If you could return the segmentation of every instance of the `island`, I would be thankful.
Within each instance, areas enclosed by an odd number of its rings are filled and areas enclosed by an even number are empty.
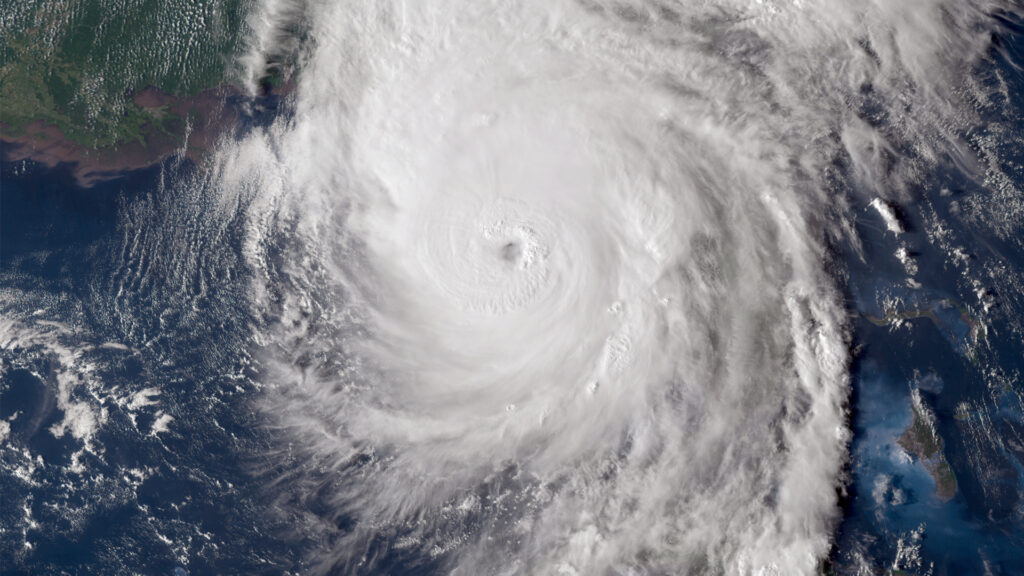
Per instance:
[[[913,419],[911,424],[898,439],[897,443],[909,454],[918,461],[922,463],[934,480],[936,487],[936,496],[943,502],[947,502],[955,496],[957,489],[957,482],[954,474],[944,455],[943,448],[943,440],[936,430],[934,413],[922,402],[919,390],[914,388],[911,395],[911,405],[913,413]]]
[[[880,327],[898,325],[910,320],[927,319],[933,324],[956,351],[973,362],[977,362],[976,351],[979,342],[987,337],[985,325],[971,314],[964,306],[950,298],[919,298],[907,305],[887,307],[881,315],[864,313],[864,317],[873,324]]]

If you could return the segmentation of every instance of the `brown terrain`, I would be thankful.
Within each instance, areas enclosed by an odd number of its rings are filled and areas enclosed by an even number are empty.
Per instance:
[[[177,153],[199,164],[222,132],[237,121],[240,112],[237,107],[226,104],[227,98],[244,94],[240,88],[222,87],[208,90],[188,98],[177,98],[150,87],[140,91],[133,96],[134,103],[150,112],[155,117],[171,114],[179,118],[168,121],[162,131],[150,125],[144,125],[142,141],[127,141],[108,148],[94,149],[71,141],[55,126],[34,122],[19,130],[20,135],[11,137],[9,127],[0,123],[0,133],[5,161],[31,160],[52,167],[66,163],[80,186],[88,187],[97,182],[117,177],[126,171],[149,167]]]
[[[953,498],[957,491],[957,482],[952,470],[944,455],[943,448],[943,442],[915,409],[913,422],[899,438],[897,442],[905,451],[922,463],[934,480],[936,485],[936,495],[940,501],[945,502]]]

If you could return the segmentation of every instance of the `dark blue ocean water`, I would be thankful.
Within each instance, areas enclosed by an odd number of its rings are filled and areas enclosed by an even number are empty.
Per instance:
[[[852,371],[851,425],[855,435],[851,448],[850,483],[844,502],[845,516],[839,530],[833,558],[838,573],[856,573],[859,558],[874,558],[869,565],[875,574],[899,568],[911,574],[1024,574],[1024,420],[1021,409],[1024,344],[1019,335],[1021,285],[1000,291],[982,281],[995,313],[989,314],[986,334],[972,350],[968,309],[981,313],[976,287],[951,261],[950,254],[927,240],[936,219],[949,227],[951,236],[967,249],[967,266],[978,279],[994,278],[993,269],[1024,273],[1024,250],[1019,238],[994,233],[995,222],[966,221],[961,210],[975,196],[985,199],[992,191],[952,170],[940,171],[927,177],[914,192],[928,210],[911,207],[901,212],[908,229],[900,239],[911,246],[920,270],[916,277],[923,287],[911,290],[904,284],[901,266],[893,257],[894,237],[870,217],[868,206],[859,206],[865,215],[856,228],[864,243],[864,259],[846,250],[847,292],[853,314],[854,344],[859,347]],[[910,390],[916,388],[937,419],[937,431],[944,443],[943,451],[956,478],[957,494],[946,503],[937,498],[935,482],[921,462],[909,458],[894,442],[912,423]],[[1017,126],[1017,133],[1024,133],[1024,76],[1014,63],[1024,62],[1024,28],[1019,15],[1005,15],[1006,26],[994,42],[991,70],[998,70],[1008,85],[1009,100],[993,103],[985,112],[989,121]],[[903,298],[903,310],[931,309],[936,316],[910,319],[902,327],[880,326],[867,318],[880,316],[879,295]],[[1024,149],[1015,144],[999,148],[1001,167],[1020,188],[1024,183]],[[899,545],[919,548],[921,562],[898,560]]]
[[[199,215],[209,208],[201,198],[160,196],[168,184],[193,177],[194,166],[170,162],[85,189],[77,188],[65,168],[47,169],[24,162],[4,164],[0,173],[0,267],[6,315],[33,321],[60,319],[71,331],[60,338],[64,347],[82,346],[91,371],[75,373],[43,345],[22,347],[4,357],[0,418],[13,419],[0,459],[0,574],[277,574],[302,569],[301,552],[315,542],[317,530],[294,530],[308,519],[277,517],[274,502],[291,498],[264,480],[274,476],[272,443],[248,402],[257,391],[246,377],[251,369],[246,336],[254,327],[244,303],[241,222],[213,232],[195,229]],[[908,230],[900,239],[913,247],[921,288],[907,288],[901,266],[892,256],[896,243],[865,204],[854,207],[864,257],[837,245],[837,280],[845,289],[856,351],[849,422],[854,432],[843,510],[830,570],[853,575],[863,564],[879,575],[898,567],[909,574],[1024,574],[1024,419],[1021,400],[1024,346],[1013,330],[1024,294],[993,293],[997,308],[979,345],[971,345],[969,306],[978,307],[971,283],[950,262],[950,254],[927,240],[932,216],[945,223],[968,251],[972,272],[982,279],[990,267],[1004,267],[1024,276],[1023,243],[993,234],[993,225],[963,219],[957,206],[988,190],[952,171],[930,175],[915,192],[919,204],[903,207]],[[63,418],[56,396],[60,377],[90,378],[104,388],[134,393],[150,386],[161,389],[159,409],[175,418],[170,432],[150,434],[159,413],[155,405],[133,409],[115,400],[119,393],[92,399],[107,412],[89,450],[69,433],[58,439],[48,430]],[[941,502],[929,471],[895,444],[912,420],[910,397],[914,388],[935,414],[946,457],[958,483],[954,498]],[[1012,63],[1024,61],[1024,32],[1019,19],[1007,16],[1005,29],[994,46],[991,65],[1003,72],[1011,100],[991,106],[992,121],[1015,122],[1024,132],[1024,75]],[[935,317],[914,317],[900,327],[875,325],[880,295],[904,298],[904,310],[931,310]],[[178,278],[147,275],[155,259],[172,259],[186,247],[216,261],[181,261]],[[1024,150],[1010,146],[999,151],[1007,172],[1024,189]],[[156,223],[136,240],[123,237],[134,217]],[[125,343],[132,351],[96,348],[106,341]],[[170,202],[192,202],[188,209],[162,210]],[[140,245],[139,254],[125,254],[125,246]],[[29,476],[14,474],[33,461]],[[82,468],[73,472],[75,453]]]
[[[5,353],[0,398],[0,417],[12,420],[9,439],[0,448],[0,526],[6,531],[0,541],[0,574],[279,574],[296,560],[267,518],[266,496],[254,474],[253,457],[265,447],[244,398],[247,390],[227,376],[240,370],[237,360],[212,371],[200,358],[206,349],[225,352],[244,329],[228,320],[232,310],[219,298],[210,297],[208,314],[218,321],[175,324],[170,314],[158,319],[167,331],[162,339],[139,335],[145,330],[123,324],[124,316],[166,306],[169,292],[156,281],[133,302],[120,300],[114,290],[118,273],[112,265],[122,244],[121,232],[127,207],[146,202],[164,178],[187,178],[192,167],[167,165],[131,173],[88,189],[77,188],[67,170],[43,168],[22,162],[3,166],[0,212],[0,270],[4,292],[22,303],[20,307],[5,301],[5,315],[48,321],[56,317],[71,329],[59,338],[60,344],[81,354],[91,369],[64,365],[53,351],[43,346],[21,346]],[[65,416],[55,398],[59,377],[89,379],[111,393],[88,399],[90,385],[77,388],[74,395],[102,407],[107,415],[92,441],[94,448],[78,454],[83,470],[72,472],[73,458],[86,444],[68,433],[58,438],[48,430]],[[160,388],[159,407],[175,418],[170,432],[149,434],[158,414],[154,406],[132,409],[113,400],[120,394],[147,387]],[[95,345],[108,341],[130,343],[135,351],[97,349]],[[29,452],[34,465],[30,475],[10,473],[27,467],[21,451]],[[125,314],[112,314],[109,309],[113,302]]]

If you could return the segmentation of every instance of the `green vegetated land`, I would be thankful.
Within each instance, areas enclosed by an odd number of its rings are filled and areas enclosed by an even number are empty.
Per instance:
[[[232,62],[241,49],[249,0],[0,0],[0,118],[9,136],[23,136],[29,124],[36,121],[57,127],[67,139],[87,148],[99,149],[130,141],[144,142],[143,135],[150,130],[166,131],[182,123],[165,106],[146,108],[133,102],[132,94],[149,86],[176,97],[186,97],[231,81],[235,72]]]
[[[928,423],[926,419],[916,406],[913,409],[913,420],[911,425],[898,440],[899,444],[911,454],[920,460],[936,482],[936,495],[943,501],[948,501],[955,496],[957,489],[957,484],[955,476],[943,452],[943,440]]]

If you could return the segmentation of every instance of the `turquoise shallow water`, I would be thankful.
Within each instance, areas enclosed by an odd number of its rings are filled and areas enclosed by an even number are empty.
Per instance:
[[[277,574],[305,569],[300,551],[316,545],[316,531],[295,533],[281,525],[311,520],[274,516],[275,504],[295,497],[285,487],[270,485],[254,463],[280,457],[279,474],[292,463],[274,447],[247,403],[257,393],[247,339],[260,320],[250,316],[237,280],[250,272],[237,256],[243,250],[242,222],[229,222],[215,234],[195,232],[193,222],[212,207],[198,200],[165,228],[137,238],[153,248],[137,259],[124,253],[126,222],[144,221],[159,210],[167,183],[186,179],[193,167],[168,164],[83,190],[75,187],[64,171],[20,163],[4,165],[0,228],[0,272],[5,296],[3,314],[33,327],[33,337],[3,351],[0,417],[10,424],[0,455],[0,525],[7,531],[0,541],[1,573]],[[829,568],[837,574],[892,574],[1024,574],[1024,413],[1022,407],[1024,352],[1020,330],[1024,285],[992,280],[1024,277],[1024,244],[994,232],[1003,223],[964,217],[965,205],[992,193],[976,183],[961,181],[953,169],[926,178],[902,213],[908,229],[899,239],[913,247],[920,287],[907,286],[901,264],[892,255],[898,244],[867,206],[856,206],[863,254],[835,245],[837,282],[845,287],[855,350],[849,420],[853,435],[843,509]],[[915,388],[934,415],[944,454],[956,478],[958,491],[948,502],[939,500],[929,471],[895,443],[912,422],[911,393]],[[1006,58],[1024,56],[1024,33],[1019,18],[1008,17],[991,65],[1004,71],[1009,99],[993,106],[989,113],[1024,129],[1024,77]],[[61,377],[91,381],[69,400],[93,403],[103,424],[93,436],[54,435],[50,430],[65,420],[71,406],[59,398]],[[393,574],[432,573],[438,565],[375,541],[373,551]],[[183,265],[176,277],[160,277],[151,261],[185,246],[201,246],[194,269]],[[930,238],[940,221],[968,254],[969,274],[956,266],[957,257]],[[1024,150],[1007,147],[1001,155],[1007,172],[1024,189]],[[883,321],[887,298],[905,318],[899,327]],[[982,310],[973,280],[981,280],[994,305]],[[131,351],[101,347],[107,341],[129,342]],[[173,427],[162,433],[156,423],[173,416]],[[984,323],[985,334],[974,339],[974,322]],[[151,387],[161,391],[149,401],[144,391]]]
[[[1024,457],[1021,382],[1024,353],[1020,332],[1019,283],[990,290],[989,308],[981,305],[976,278],[993,278],[998,270],[1019,278],[1024,270],[1024,252],[1019,242],[996,233],[998,222],[965,218],[960,208],[989,192],[950,173],[933,175],[917,192],[922,203],[904,210],[908,230],[899,240],[913,246],[920,287],[904,284],[901,266],[891,255],[897,246],[893,236],[866,217],[857,230],[865,241],[864,258],[847,253],[848,295],[854,314],[855,345],[860,347],[853,368],[851,483],[833,557],[836,573],[855,573],[866,564],[875,574],[900,569],[912,574],[1024,574]],[[911,392],[914,388],[934,414],[944,454],[957,480],[957,492],[948,502],[940,499],[930,472],[895,442],[912,423]],[[1024,79],[1007,58],[1020,58],[1023,39],[1019,16],[1009,20],[992,65],[1008,78],[1010,99],[992,109],[993,119],[1020,124]],[[937,221],[966,248],[968,274],[952,262],[957,259],[933,240]],[[1007,148],[1005,163],[1020,163],[1021,149]],[[886,304],[902,318],[901,324],[884,321]]]

